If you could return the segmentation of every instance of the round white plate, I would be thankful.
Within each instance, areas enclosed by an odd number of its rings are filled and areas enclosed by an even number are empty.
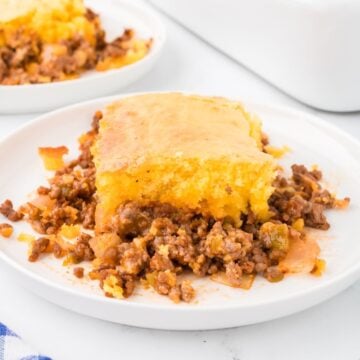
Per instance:
[[[18,85],[10,86],[0,85],[0,113],[18,113],[43,112],[67,105],[94,98],[111,94],[131,84],[147,73],[157,61],[164,44],[166,35],[164,26],[156,14],[147,7],[133,4],[130,0],[87,0],[86,5],[99,14],[109,40],[119,36],[126,27],[135,29],[137,36],[144,38],[153,38],[153,44],[149,53],[142,59],[137,62],[121,68],[102,72],[90,71],[73,80],[43,84]]]
[[[360,271],[360,235],[356,225],[360,218],[360,163],[360,144],[345,133],[310,115],[284,108],[252,104],[248,104],[248,108],[260,116],[273,144],[278,145],[288,144],[294,150],[280,162],[287,167],[293,163],[318,164],[325,174],[325,180],[339,196],[351,196],[351,207],[346,210],[329,211],[328,216],[332,226],[330,231],[325,232],[319,231],[315,232],[321,247],[321,257],[327,260],[327,270],[321,278],[310,275],[288,275],[281,283],[270,283],[259,277],[249,291],[227,287],[207,279],[199,279],[194,282],[197,293],[196,302],[176,304],[151,290],[137,289],[135,295],[127,300],[110,299],[103,296],[96,282],[73,277],[71,270],[62,266],[60,261],[49,256],[36,263],[28,263],[26,245],[13,239],[7,240],[0,239],[0,258],[11,273],[10,281],[18,281],[30,290],[54,303],[83,314],[123,324],[162,329],[210,329],[231,327],[265,321],[283,316],[308,308],[337,294],[358,279]],[[67,145],[71,150],[70,157],[76,154],[76,138],[89,128],[93,112],[115,99],[113,97],[91,101],[56,111],[40,117],[24,126],[0,144],[0,201],[10,197],[18,206],[25,201],[29,193],[41,183],[45,183],[46,174],[37,153],[37,147]],[[28,224],[16,223],[14,232],[30,231]]]

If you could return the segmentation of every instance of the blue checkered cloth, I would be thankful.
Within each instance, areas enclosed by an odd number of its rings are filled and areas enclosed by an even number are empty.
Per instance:
[[[22,341],[20,337],[3,324],[0,322],[0,360],[52,360],[49,357],[43,356],[39,354]]]

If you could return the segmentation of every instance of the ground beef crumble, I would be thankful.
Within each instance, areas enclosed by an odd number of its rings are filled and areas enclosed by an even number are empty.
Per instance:
[[[15,222],[20,220],[23,218],[23,214],[21,212],[17,211],[14,210],[12,202],[8,199],[1,204],[0,205],[0,213],[5,216],[8,220]]]
[[[49,239],[44,237],[41,237],[33,242],[32,243],[30,249],[30,253],[28,257],[28,259],[30,262],[34,262],[39,259],[40,254],[45,253],[50,243],[50,241]]]
[[[184,274],[192,273],[199,277],[223,275],[224,283],[236,287],[249,288],[256,274],[262,276],[271,282],[282,281],[284,274],[277,265],[286,256],[291,238],[305,238],[304,226],[325,230],[330,226],[324,213],[326,209],[347,207],[349,199],[338,200],[327,190],[320,185],[322,175],[319,170],[308,170],[304,165],[293,165],[290,178],[280,174],[274,181],[274,191],[269,201],[272,218],[264,223],[257,220],[252,212],[242,216],[240,225],[227,220],[216,220],[187,209],[178,209],[168,204],[152,203],[145,205],[129,202],[121,206],[113,217],[112,226],[107,233],[99,234],[81,232],[74,243],[67,243],[60,239],[59,234],[63,225],[72,226],[80,224],[86,229],[93,230],[95,224],[94,215],[96,203],[95,190],[95,169],[90,150],[98,130],[102,112],[95,112],[91,130],[80,138],[80,155],[54,174],[47,187],[42,186],[37,189],[38,197],[45,200],[47,206],[43,207],[28,203],[15,210],[9,199],[0,205],[0,212],[13,222],[23,218],[31,224],[35,231],[44,235],[32,243],[30,248],[29,261],[37,261],[41,254],[53,253],[56,258],[64,258],[64,265],[78,264],[84,261],[92,261],[92,269],[89,273],[90,279],[97,280],[107,296],[119,298],[130,297],[139,282],[176,302],[182,301],[191,302],[196,295],[190,281],[182,279]],[[73,271],[76,277],[82,278],[85,270],[81,267],[75,267]]]
[[[78,278],[83,278],[84,276],[84,268],[82,267],[74,267],[73,272],[75,277],[76,276]]]

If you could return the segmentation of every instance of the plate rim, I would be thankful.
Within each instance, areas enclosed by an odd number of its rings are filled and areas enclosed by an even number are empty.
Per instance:
[[[327,289],[332,290],[347,279],[360,277],[360,262],[353,264],[337,275],[330,279],[324,281],[313,288],[303,290],[284,296],[279,299],[265,300],[258,301],[255,303],[243,304],[217,305],[185,304],[182,306],[171,304],[145,303],[131,302],[108,298],[99,294],[85,293],[61,284],[52,282],[38,274],[27,269],[0,250],[0,260],[12,269],[38,283],[51,289],[63,292],[71,296],[79,297],[85,300],[101,303],[105,302],[113,305],[129,307],[141,309],[192,312],[215,311],[215,312],[228,311],[232,311],[238,309],[249,309],[294,301],[310,295],[319,294]],[[15,130],[0,141],[0,152],[2,147],[13,141],[21,132],[30,130],[45,121],[49,121],[53,117],[66,112],[88,107],[97,103],[109,103],[113,101],[132,96],[147,94],[182,93],[186,95],[217,96],[223,97],[227,99],[241,102],[246,108],[255,107],[264,107],[281,113],[299,117],[317,127],[328,130],[331,134],[335,133],[345,139],[360,150],[360,141],[353,136],[342,129],[326,121],[315,115],[283,105],[259,101],[252,101],[245,98],[241,101],[235,96],[222,96],[214,93],[182,91],[147,91],[126,93],[92,99],[63,107],[39,116],[22,125]]]

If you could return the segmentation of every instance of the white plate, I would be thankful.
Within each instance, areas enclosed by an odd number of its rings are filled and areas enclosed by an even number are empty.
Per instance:
[[[326,180],[340,196],[351,196],[351,207],[343,211],[329,211],[328,216],[332,225],[331,231],[316,233],[322,250],[321,255],[327,262],[327,271],[321,278],[308,275],[291,275],[281,282],[274,284],[258,277],[250,291],[230,288],[205,279],[196,280],[194,284],[197,291],[197,302],[190,304],[173,304],[168,298],[160,296],[150,290],[137,290],[135,296],[123,301],[107,298],[102,295],[96,282],[76,279],[69,269],[61,266],[61,262],[49,256],[36,263],[26,262],[26,245],[14,240],[0,240],[0,258],[12,274],[8,281],[17,281],[40,296],[66,308],[95,317],[124,324],[162,329],[210,329],[231,327],[264,321],[280,317],[305,309],[333,296],[351,284],[360,276],[360,235],[356,225],[360,217],[360,163],[360,144],[348,135],[320,120],[307,114],[283,108],[263,105],[248,104],[248,108],[260,115],[272,142],[277,145],[288,144],[294,150],[281,162],[287,166],[295,162],[310,165],[316,163],[324,170]],[[27,195],[41,183],[45,183],[45,173],[37,153],[37,147],[67,145],[74,157],[78,135],[88,129],[93,113],[115,98],[106,98],[79,104],[47,114],[24,126],[0,144],[0,201],[10,197],[18,205],[26,200]],[[17,223],[14,232],[29,231],[29,225]]]
[[[137,62],[121,68],[102,72],[89,71],[77,79],[46,84],[38,84],[7,86],[0,86],[0,113],[18,113],[43,112],[63,106],[98,97],[111,94],[131,84],[147,73],[156,62],[165,42],[165,29],[161,21],[155,13],[147,7],[133,4],[130,0],[87,0],[86,5],[99,14],[103,25],[106,31],[108,40],[120,35],[125,27],[133,28],[139,37],[153,39],[153,45],[149,53],[142,59]]]

